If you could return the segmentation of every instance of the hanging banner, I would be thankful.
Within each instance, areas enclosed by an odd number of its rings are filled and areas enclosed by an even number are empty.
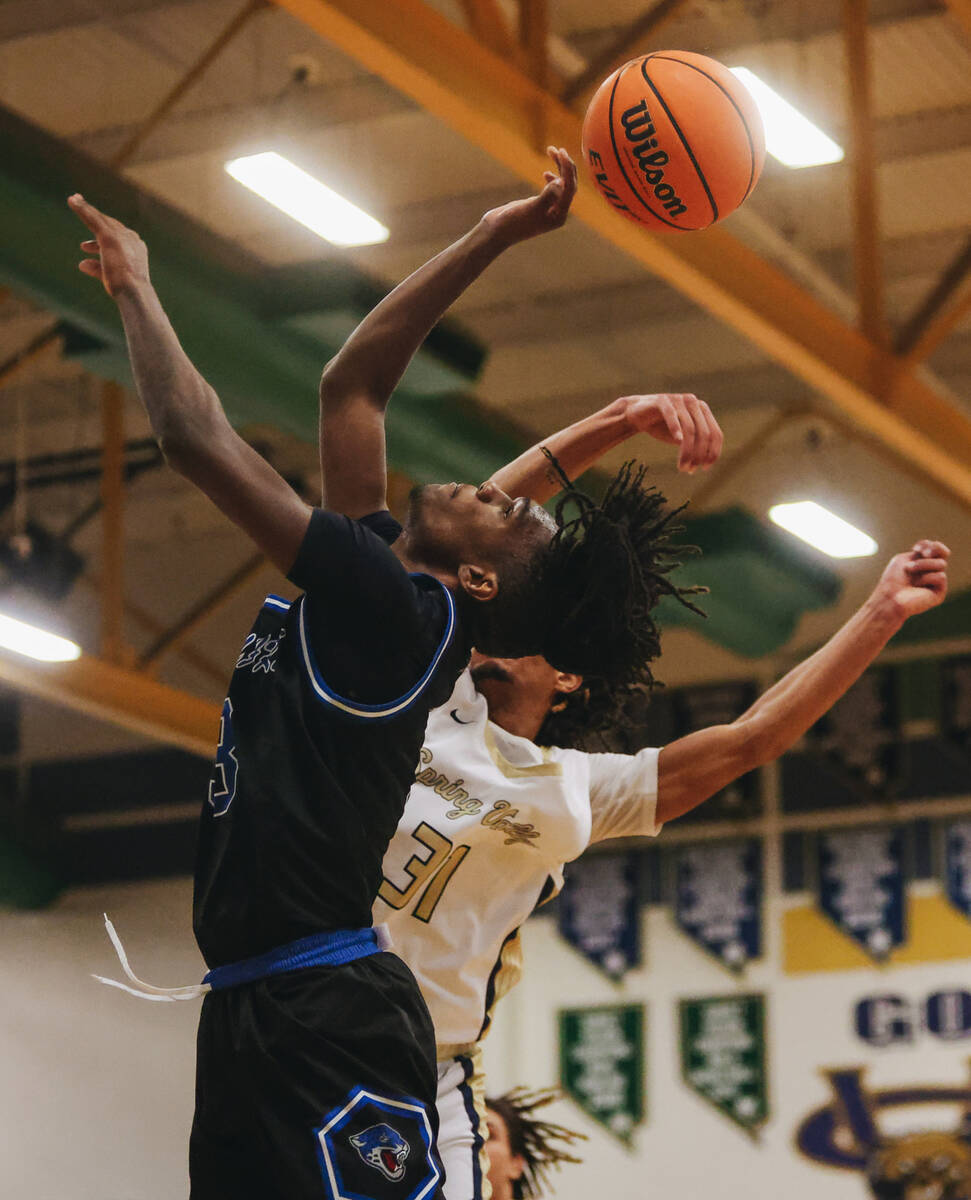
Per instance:
[[[695,731],[733,722],[756,701],[760,687],[753,681],[731,681],[723,683],[679,688],[669,693],[675,721],[675,736],[681,737]],[[705,802],[703,813],[703,820],[726,818],[735,819],[757,815],[762,811],[760,782],[761,772],[753,770],[732,782]]]
[[[963,657],[946,661],[942,668],[943,696],[943,723],[947,736],[971,755],[971,657]]]
[[[816,752],[822,754],[845,784],[855,788],[859,794],[884,795],[889,784],[899,773],[900,735],[895,674],[888,668],[873,668],[865,673],[857,682],[817,723],[806,736],[806,745]]]
[[[571,864],[567,870],[558,906],[558,925],[561,936],[574,948],[614,980],[621,980],[628,970],[641,965],[640,928],[637,880],[638,856],[634,851],[591,855]]]
[[[749,960],[760,956],[762,944],[762,848],[759,838],[733,842],[701,844],[679,848],[676,854],[675,918],[680,929],[732,971],[741,971]]]
[[[644,1057],[644,1009],[640,1004],[560,1010],[559,1017],[560,1086],[581,1108],[629,1147],[636,1127],[642,1123],[645,1114]]]
[[[962,913],[971,920],[971,820],[953,821],[945,827],[945,853],[946,891],[948,900]]]
[[[680,1047],[682,1080],[693,1090],[746,1131],[754,1135],[769,1116],[765,1045],[765,999],[761,994],[684,999],[680,1003]]]
[[[903,841],[900,829],[886,829],[852,829],[819,834],[817,843],[818,865],[818,901],[821,911],[877,961],[883,960],[905,940],[905,897],[903,863]]]

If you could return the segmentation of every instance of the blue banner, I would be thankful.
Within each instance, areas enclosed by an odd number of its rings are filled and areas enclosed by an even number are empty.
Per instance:
[[[612,852],[591,855],[572,864],[568,868],[558,907],[558,931],[566,941],[614,980],[621,980],[628,970],[640,965],[641,959],[637,868],[639,857],[636,852]]]
[[[971,820],[966,819],[952,822],[946,827],[945,842],[946,893],[949,900],[966,917],[971,918]]]
[[[854,829],[819,834],[818,840],[818,902],[821,910],[840,930],[859,944],[870,956],[879,961],[885,959],[905,939],[905,903],[902,832],[898,829]]]
[[[967,752],[971,753],[971,656],[949,660],[944,663],[942,671],[944,690],[944,728],[949,737]]]
[[[699,945],[732,971],[741,971],[748,961],[761,955],[762,941],[762,848],[759,838],[742,841],[693,845],[679,849],[676,855],[675,919],[680,928]]]

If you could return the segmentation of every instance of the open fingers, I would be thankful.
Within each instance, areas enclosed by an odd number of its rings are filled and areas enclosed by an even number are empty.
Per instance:
[[[96,208],[85,200],[81,194],[77,193],[68,198],[68,205],[88,228],[96,235],[106,229],[108,218]]]
[[[99,259],[89,258],[81,261],[78,265],[78,269],[83,273],[104,282],[101,263]]]

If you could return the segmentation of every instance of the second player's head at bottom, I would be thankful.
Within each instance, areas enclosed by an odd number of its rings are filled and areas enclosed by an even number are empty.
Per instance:
[[[548,1195],[549,1171],[563,1163],[581,1163],[581,1159],[571,1154],[571,1149],[578,1141],[585,1140],[585,1135],[537,1117],[536,1112],[560,1097],[556,1088],[533,1091],[518,1087],[501,1096],[486,1099],[488,1135],[486,1147],[489,1159],[488,1176],[494,1200],[539,1200]]]

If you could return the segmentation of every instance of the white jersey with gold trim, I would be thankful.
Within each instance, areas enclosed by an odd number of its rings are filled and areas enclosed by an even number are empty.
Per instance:
[[[656,812],[658,749],[645,749],[635,755],[593,754],[556,748],[541,748],[490,723],[486,704],[467,671],[458,680],[449,702],[430,713],[418,770],[401,820],[383,861],[384,880],[373,908],[373,920],[389,925],[394,950],[415,973],[432,1015],[441,1055],[477,1041],[487,1029],[492,1006],[520,977],[518,929],[535,907],[561,889],[563,864],[579,856],[593,842],[624,835],[657,835]]]

